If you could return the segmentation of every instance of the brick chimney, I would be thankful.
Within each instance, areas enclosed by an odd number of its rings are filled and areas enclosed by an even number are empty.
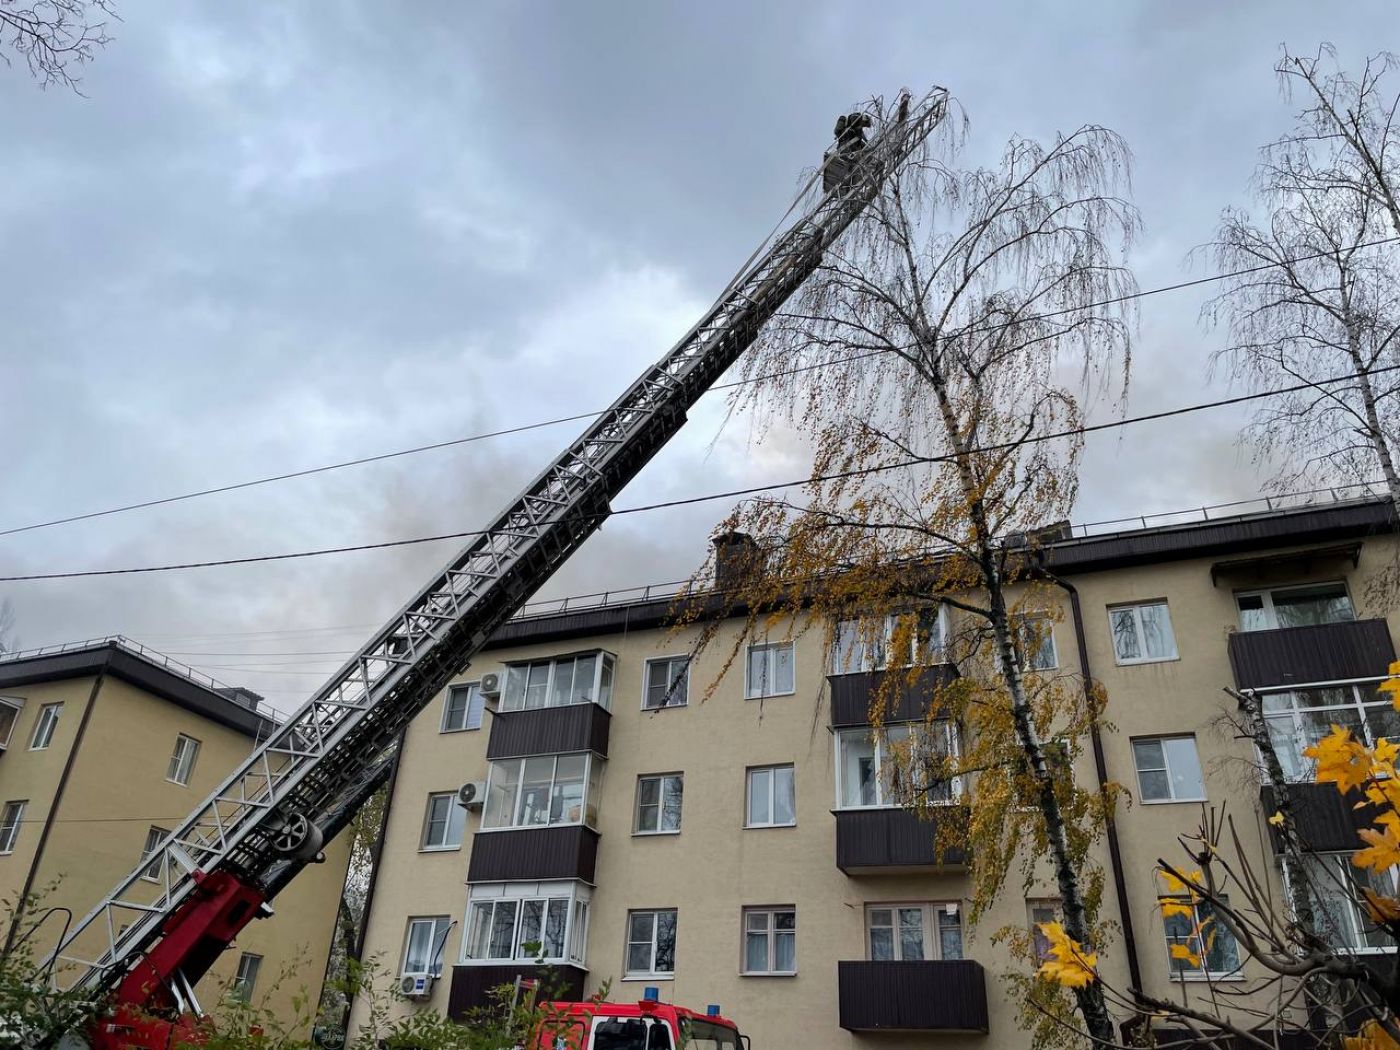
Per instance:
[[[762,549],[750,535],[735,531],[721,533],[712,540],[715,550],[715,570],[714,579],[715,587],[720,590],[730,590],[743,581],[746,575],[761,567],[764,557]]]

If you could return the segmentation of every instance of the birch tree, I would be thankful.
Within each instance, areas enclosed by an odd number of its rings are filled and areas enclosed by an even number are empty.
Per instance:
[[[1400,508],[1400,250],[1392,240],[1400,234],[1400,148],[1393,122],[1400,102],[1392,77],[1394,61],[1389,55],[1370,59],[1356,78],[1339,68],[1330,47],[1307,59],[1286,53],[1277,68],[1286,95],[1303,103],[1293,130],[1265,148],[1251,187],[1263,214],[1257,220],[1241,208],[1226,208],[1208,254],[1222,271],[1241,271],[1206,308],[1206,320],[1224,325],[1230,341],[1214,361],[1250,390],[1297,386],[1294,392],[1264,401],[1245,432],[1262,459],[1277,467],[1276,487],[1359,485],[1379,481],[1396,507]]]
[[[859,644],[884,656],[885,674],[869,712],[877,731],[901,688],[927,692],[927,732],[886,743],[895,764],[885,787],[893,798],[926,813],[956,780],[967,808],[941,807],[938,848],[970,847],[970,922],[980,919],[1017,871],[1025,887],[1047,871],[1063,906],[1065,928],[1078,943],[1105,946],[1110,931],[1097,917],[1104,879],[1091,847],[1114,800],[1111,786],[1083,788],[1068,773],[1102,712],[1102,694],[1070,674],[1032,669],[1054,606],[1053,584],[1039,567],[1035,527],[1065,517],[1075,497],[1082,397],[1120,389],[1127,377],[1132,319],[1123,299],[1135,286],[1121,260],[1139,225],[1126,196],[1131,155],[1123,141],[1107,129],[1089,125],[1045,143],[1015,137],[993,167],[956,167],[957,141],[916,158],[892,179],[746,359],[734,404],[757,410],[760,430],[777,423],[797,426],[815,447],[811,479],[799,501],[763,498],[740,505],[724,527],[753,536],[770,557],[748,559],[729,600],[748,613],[744,637],[724,636],[721,622],[701,620],[701,645],[728,644],[726,668],[739,656],[745,638],[776,630],[824,630],[827,650]],[[1050,1022],[1042,1036],[1062,1041],[1065,1010],[1075,1010],[1095,1043],[1112,1041],[1113,1023],[1097,985],[1084,981],[1068,1000],[1045,997],[1047,982],[1034,982],[1028,1011]],[[931,684],[910,655],[934,645],[959,675]],[[929,609],[950,609],[948,636],[934,637]],[[962,745],[952,754],[938,744],[954,724]]]

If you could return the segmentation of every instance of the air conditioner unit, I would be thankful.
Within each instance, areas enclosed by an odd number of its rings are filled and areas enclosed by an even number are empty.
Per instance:
[[[486,787],[485,782],[478,781],[464,783],[459,789],[457,796],[458,804],[469,810],[480,810],[484,805]]]
[[[405,975],[402,979],[400,985],[400,992],[405,998],[418,1000],[427,999],[430,994],[434,978],[430,975],[421,974],[419,975]]]
[[[500,683],[500,676],[495,673],[489,673],[482,676],[479,686],[479,690],[483,697],[488,698],[498,698],[501,692]]]

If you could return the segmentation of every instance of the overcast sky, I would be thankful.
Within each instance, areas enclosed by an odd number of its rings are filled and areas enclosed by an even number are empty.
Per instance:
[[[1369,50],[1400,45],[1395,3],[1038,3],[498,3],[175,5],[120,0],[110,45],[84,73],[83,97],[0,68],[0,288],[0,431],[8,454],[0,485],[0,529],[600,408],[690,325],[790,202],[801,172],[819,159],[838,111],[871,94],[946,84],[971,117],[968,158],[991,161],[1011,134],[1041,137],[1096,122],[1122,132],[1136,153],[1135,194],[1147,229],[1131,261],[1143,288],[1203,275],[1183,262],[1226,204],[1241,203],[1258,148],[1290,123],[1271,69],[1283,42],[1300,51],[1330,39],[1353,66]],[[103,579],[4,584],[25,647],[121,632],[292,706],[364,638],[455,550],[455,543],[282,563]],[[583,424],[574,423],[334,473],[0,538],[0,575],[236,557],[470,529],[484,524]],[[1264,481],[1232,445],[1239,418],[1218,412],[1091,437],[1076,520],[1085,521],[1251,497]],[[617,502],[620,507],[804,476],[801,444],[780,437],[751,449],[742,420],[721,432],[723,398],[715,394]],[[684,578],[698,565],[709,530],[729,503],[614,519],[544,592],[558,595]],[[1190,403],[1223,392],[1205,373],[1220,337],[1197,324],[1201,293],[1145,298],[1130,413]]]

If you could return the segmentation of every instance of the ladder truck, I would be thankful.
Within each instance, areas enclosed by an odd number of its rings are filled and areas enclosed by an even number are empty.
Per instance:
[[[807,208],[793,219],[796,204],[708,311],[675,346],[645,372],[312,696],[288,718],[93,909],[69,928],[47,959],[55,985],[103,998],[111,1005],[88,1037],[93,1050],[166,1050],[179,1035],[196,1041],[200,1008],[192,988],[251,920],[271,914],[271,901],[303,867],[322,858],[321,847],[342,829],[387,776],[401,736],[411,721],[607,518],[613,498],[684,424],[688,410],[757,338],[762,327],[818,267],[824,254],[945,116],[948,94],[939,87],[918,99],[904,92],[890,115],[858,149],[827,153],[821,190],[807,195]]]

